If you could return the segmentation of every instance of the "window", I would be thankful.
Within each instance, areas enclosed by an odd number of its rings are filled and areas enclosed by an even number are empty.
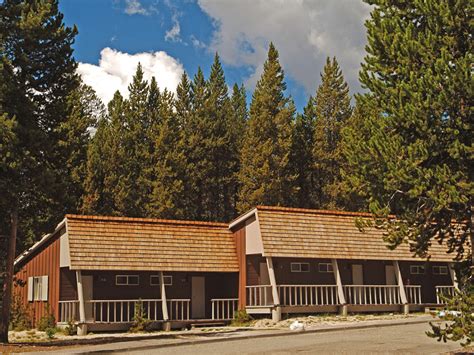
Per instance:
[[[137,275],[116,275],[116,285],[122,285],[135,286],[139,285],[139,276]]]
[[[291,263],[291,272],[309,272],[310,270],[309,263]]]
[[[333,272],[333,268],[331,263],[320,263],[319,262],[318,267],[319,272],[324,273],[331,273]]]
[[[410,274],[425,274],[425,267],[421,265],[411,265],[410,268]]]
[[[160,279],[159,275],[151,275],[150,278],[150,285],[152,286],[156,286],[160,285]],[[163,276],[165,286],[171,286],[172,284],[172,276]]]
[[[448,267],[446,266],[433,266],[432,269],[432,273],[435,275],[447,275],[448,273]]]
[[[36,276],[28,278],[28,301],[48,301],[48,275],[43,276]]]

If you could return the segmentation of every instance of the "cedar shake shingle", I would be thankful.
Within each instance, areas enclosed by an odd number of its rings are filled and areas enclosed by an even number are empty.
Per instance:
[[[365,228],[364,232],[359,231],[355,224],[355,218],[370,218],[371,214],[293,208],[258,206],[257,211],[263,245],[264,256],[285,257],[355,259],[378,260],[415,260],[407,244],[402,244],[392,251],[387,247],[387,243],[383,241],[383,231],[373,228]],[[455,253],[448,254],[446,244],[440,245],[437,241],[433,241],[429,251],[432,261],[453,261]]]
[[[67,230],[69,241],[71,269],[92,270],[121,270],[162,271],[230,272],[238,272],[238,266],[235,245],[227,224],[138,218],[66,215]]]

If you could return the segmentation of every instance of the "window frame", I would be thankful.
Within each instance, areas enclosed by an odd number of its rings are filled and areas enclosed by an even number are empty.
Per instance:
[[[410,274],[413,275],[425,275],[426,273],[426,269],[424,265],[410,265]],[[421,269],[421,273],[420,271]]]
[[[160,279],[159,275],[150,275],[150,280],[149,278],[150,286],[159,286],[160,284]],[[173,276],[171,275],[163,275],[164,283],[165,286],[172,286],[173,284]],[[157,282],[156,283],[152,282],[152,278],[156,278],[157,280]]]
[[[435,275],[448,275],[449,273],[448,267],[444,265],[433,265],[432,268],[432,274]],[[436,271],[437,270],[439,271]],[[442,271],[443,270],[445,271]]]
[[[318,263],[318,272],[323,273],[332,273],[334,272],[332,263]],[[320,267],[322,266],[325,266],[326,268],[326,270],[324,270]]]
[[[310,272],[310,264],[305,262],[291,262],[290,265],[290,271],[293,273],[303,273]],[[303,270],[303,265],[307,266],[307,270]],[[298,266],[298,268],[294,270],[294,266]]]
[[[121,274],[119,275],[115,275],[115,285],[118,286],[139,286],[140,284],[140,279],[139,275],[135,274],[129,275],[125,275]],[[123,277],[126,278],[126,283],[119,283],[118,280],[119,277]],[[136,276],[137,282],[138,283],[132,283],[130,282],[131,278],[135,278]]]

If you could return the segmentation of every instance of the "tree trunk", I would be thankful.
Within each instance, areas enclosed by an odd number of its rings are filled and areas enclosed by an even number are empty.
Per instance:
[[[0,342],[4,343],[8,343],[8,333],[12,295],[13,281],[14,262],[16,251],[16,242],[18,218],[18,210],[16,206],[11,214],[11,229],[8,243],[7,260],[3,288],[2,311],[0,323]]]

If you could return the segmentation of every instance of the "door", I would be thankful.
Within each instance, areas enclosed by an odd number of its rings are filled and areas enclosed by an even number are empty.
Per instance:
[[[270,285],[270,281],[268,267],[266,262],[262,262],[264,263],[260,263],[260,285],[267,285],[264,290],[261,302],[258,302],[262,305],[268,305],[273,303],[273,300],[272,289]]]
[[[362,285],[364,284],[363,279],[363,266],[360,264],[353,264],[352,267],[352,284],[355,285]],[[364,295],[365,289],[362,287],[354,287],[352,291],[353,291],[352,298],[350,302],[350,303],[357,304],[361,304],[364,299]]]
[[[386,285],[397,285],[396,275],[395,274],[395,267],[392,265],[386,265],[385,268],[385,273]]]
[[[85,318],[87,322],[93,321],[93,304],[88,301],[94,300],[93,299],[93,276],[84,276],[83,274],[82,278],[83,292],[85,307]]]
[[[201,276],[193,276],[191,279],[192,294],[191,301],[191,317],[194,319],[200,319],[205,318],[205,277]]]

